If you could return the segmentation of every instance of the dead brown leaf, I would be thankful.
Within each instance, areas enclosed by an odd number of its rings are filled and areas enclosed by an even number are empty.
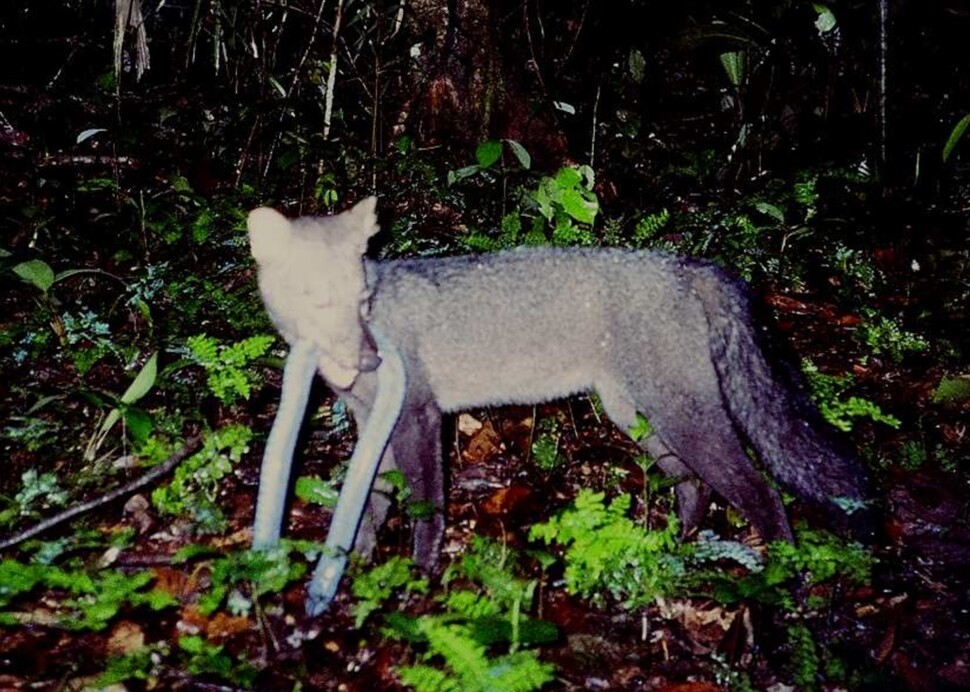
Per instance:
[[[120,656],[136,652],[144,648],[146,643],[145,633],[139,625],[130,621],[122,620],[113,627],[106,642],[106,649],[109,655]]]

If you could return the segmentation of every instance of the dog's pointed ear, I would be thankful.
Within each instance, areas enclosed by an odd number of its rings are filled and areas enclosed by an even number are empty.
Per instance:
[[[376,213],[376,208],[377,200],[376,196],[369,196],[356,204],[355,206],[345,213],[354,217],[357,222],[356,230],[360,234],[366,248],[366,241],[380,230]]]
[[[263,207],[252,210],[249,214],[247,222],[251,251],[258,264],[272,261],[286,251],[287,245],[286,241],[291,233],[291,223],[287,218],[272,208]]]

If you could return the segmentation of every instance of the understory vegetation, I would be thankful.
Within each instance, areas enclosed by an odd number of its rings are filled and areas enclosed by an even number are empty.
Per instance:
[[[438,690],[665,689],[683,683],[706,689],[921,689],[959,687],[970,646],[964,571],[970,560],[967,518],[970,303],[964,103],[940,98],[932,120],[947,126],[888,143],[858,132],[880,132],[869,82],[848,77],[877,46],[860,11],[817,3],[781,3],[770,11],[733,1],[729,11],[698,2],[634,36],[602,11],[573,2],[552,10],[526,3],[505,14],[468,2],[456,46],[493,86],[458,79],[441,53],[446,32],[422,8],[374,3],[195,3],[195,10],[158,8],[113,33],[111,12],[68,1],[44,26],[27,5],[0,10],[0,35],[27,37],[3,47],[0,146],[9,165],[0,182],[4,234],[0,239],[3,476],[0,491],[0,687],[48,686],[53,689],[394,689]],[[650,430],[616,431],[591,395],[547,405],[462,413],[448,438],[451,486],[445,555],[437,573],[423,574],[409,560],[410,518],[420,514],[400,476],[385,477],[395,505],[373,563],[353,563],[331,611],[314,620],[303,615],[304,584],[319,553],[355,437],[346,406],[320,387],[306,421],[284,540],[273,552],[249,551],[259,461],[278,398],[285,349],[261,306],[244,226],[248,209],[270,204],[292,215],[331,213],[376,193],[382,229],[370,246],[374,257],[435,256],[534,245],[639,247],[711,259],[752,282],[777,331],[784,334],[824,418],[851,438],[875,478],[885,533],[868,548],[839,537],[788,497],[798,544],[765,544],[732,509],[715,502],[699,534],[682,541],[674,510],[674,483],[622,433],[644,438]],[[514,36],[515,49],[470,39],[487,25]],[[648,3],[632,2],[626,22],[654,17]],[[155,64],[141,80],[146,29]],[[44,53],[62,36],[79,53]],[[966,70],[954,68],[948,90],[967,85]],[[867,35],[856,51],[833,44]],[[896,115],[916,108],[899,95]]]

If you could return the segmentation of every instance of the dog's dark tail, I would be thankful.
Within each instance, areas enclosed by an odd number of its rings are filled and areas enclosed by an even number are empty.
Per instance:
[[[717,268],[707,265],[696,265],[690,283],[704,305],[711,332],[712,359],[719,376],[722,395],[732,419],[775,479],[804,501],[823,510],[837,528],[859,540],[870,541],[874,536],[876,515],[871,503],[871,489],[866,469],[852,448],[822,417],[809,399],[800,372],[774,357],[765,328],[756,323],[747,286]]]

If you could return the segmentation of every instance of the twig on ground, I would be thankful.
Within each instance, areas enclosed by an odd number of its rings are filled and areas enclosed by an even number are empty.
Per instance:
[[[185,459],[197,450],[202,441],[202,435],[196,435],[188,440],[183,446],[162,463],[143,475],[102,495],[41,521],[37,524],[0,541],[0,550],[4,550],[20,543],[55,526],[141,488],[170,472]]]

